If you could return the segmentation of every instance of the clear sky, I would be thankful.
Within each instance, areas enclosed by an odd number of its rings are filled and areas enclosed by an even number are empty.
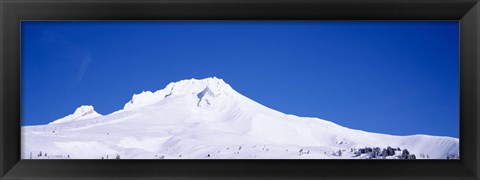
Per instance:
[[[457,21],[261,21],[200,21],[58,22],[22,22],[22,125],[45,124],[72,113],[79,105],[93,105],[98,113],[106,114],[119,110],[130,100],[132,95],[147,90],[154,91],[163,88],[170,82],[193,78],[199,79],[214,76],[221,78],[242,94],[266,106],[288,114],[322,118],[350,128],[399,135],[424,134],[459,137],[459,25]]]

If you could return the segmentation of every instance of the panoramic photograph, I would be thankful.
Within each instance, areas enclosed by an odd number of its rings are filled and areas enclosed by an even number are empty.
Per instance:
[[[354,159],[399,160],[460,159],[459,140],[459,21],[21,21],[21,159],[200,159]]]

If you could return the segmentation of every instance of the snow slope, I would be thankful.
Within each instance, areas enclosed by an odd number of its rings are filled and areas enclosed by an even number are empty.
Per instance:
[[[354,152],[360,148],[369,147],[400,147],[422,158],[445,159],[448,154],[459,154],[459,140],[455,138],[423,135],[401,136],[373,133],[346,128],[326,120],[288,115],[266,107],[240,94],[221,79],[215,77],[198,80],[192,79],[168,84],[165,88],[154,92],[147,91],[133,95],[132,99],[119,111],[103,116],[95,112],[92,106],[83,106],[77,109],[75,113],[46,125],[22,127],[22,158],[27,159],[45,158],[100,159],[104,158],[112,159],[118,156],[122,159],[175,159],[179,158],[198,159],[208,158],[249,159],[285,159],[349,159],[366,158],[365,154],[357,157]]]

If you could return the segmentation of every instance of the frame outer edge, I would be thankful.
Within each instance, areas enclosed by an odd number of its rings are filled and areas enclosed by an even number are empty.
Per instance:
[[[476,17],[477,22],[476,26],[477,30],[477,59],[476,57],[477,63],[477,108],[480,108],[480,81],[479,83],[480,77],[480,27],[480,1],[477,1],[476,5],[474,7],[477,13],[475,17]],[[474,173],[477,179],[480,179],[480,132],[479,133],[480,127],[480,109],[477,109],[477,130],[476,135],[479,140],[475,143],[477,143],[477,169]]]
[[[474,106],[466,108],[465,106],[465,102],[461,103],[462,108],[461,111],[461,115],[467,115],[460,119],[472,121],[470,124],[474,127],[468,127],[461,123],[460,140],[460,154],[463,165],[471,174],[471,177],[465,179],[461,178],[459,179],[464,180],[471,179],[480,180],[480,134],[479,130],[480,126],[480,51],[480,1],[477,0],[473,7],[466,12],[464,16],[460,20],[460,33],[465,36],[460,38],[461,40],[461,48],[460,53],[462,57],[459,59],[468,59],[468,60],[461,62],[464,71],[459,72],[466,77],[461,78],[461,84],[460,84],[462,95],[461,93],[461,100],[467,102],[468,106]],[[476,130],[466,134],[463,132],[467,129],[472,130],[472,128]],[[474,89],[463,89],[467,83],[471,86],[467,86]],[[466,152],[473,153],[467,157],[465,155]],[[466,99],[465,97],[468,93],[471,99]],[[464,45],[471,45],[465,48]],[[471,54],[466,53],[464,52],[470,52]],[[467,142],[467,145],[463,144]]]
[[[475,27],[475,32],[476,38],[475,42],[476,44],[475,48],[477,48],[476,53],[475,62],[476,60],[476,70],[475,74],[476,78],[476,104],[475,104],[477,108],[475,116],[476,124],[476,128],[477,130],[475,134],[477,139],[476,146],[476,169],[474,168],[472,173],[475,177],[475,179],[480,180],[480,126],[480,1],[477,0],[477,2],[473,8],[470,10],[475,12],[474,18],[476,22]]]
[[[8,59],[10,55],[16,53],[11,51],[13,46],[7,46],[7,44],[13,37],[7,37],[5,32],[8,32],[7,27],[8,22],[12,20],[12,11],[7,7],[12,4],[7,1],[9,0],[0,0],[0,179],[12,179],[8,178],[8,174],[19,161],[12,161],[15,157],[10,155],[9,152],[12,152],[16,147],[9,146],[5,145],[10,141],[15,140],[15,137],[13,137],[8,126],[10,125],[7,120],[8,116],[6,114],[14,112],[11,107],[7,106],[7,100],[11,100],[14,96],[11,97],[6,95],[12,95],[12,91],[15,87],[10,84],[16,81],[10,81],[6,78],[9,78],[13,69],[8,69],[12,62],[16,60],[15,58]]]
[[[475,42],[477,50],[475,59],[476,63],[476,70],[475,74],[476,78],[476,104],[475,104],[477,108],[475,116],[476,124],[476,128],[477,130],[475,134],[477,139],[476,146],[476,168],[473,169],[474,172],[472,172],[476,179],[479,180],[480,178],[480,131],[479,133],[480,127],[480,74],[480,1],[477,1],[476,5],[470,10],[475,12],[474,16],[475,22],[476,20],[475,28],[476,34],[475,32],[476,38]]]
[[[476,67],[475,76],[476,83],[475,84],[476,96],[475,105],[477,109],[476,108],[475,119],[476,127],[477,131],[475,132],[476,140],[476,155],[475,166],[477,166],[472,168],[472,174],[474,175],[475,179],[480,180],[480,131],[479,133],[480,127],[480,1],[477,0],[477,3],[469,10],[474,13],[472,17],[476,23],[475,24],[475,31],[474,36],[475,34],[475,41],[474,39],[476,51],[474,59]]]
[[[6,46],[3,46],[6,44],[4,34],[5,15],[4,6],[10,0],[0,0],[0,66],[0,161],[0,179],[4,178],[8,171],[6,164],[4,160],[6,153],[4,143],[7,141],[6,136],[5,117],[4,113],[5,108],[3,100],[5,96],[4,88],[6,84],[5,79],[7,77],[5,73],[6,56],[4,52]],[[475,71],[475,78],[476,82],[474,87],[476,91],[475,94],[476,95],[475,104],[477,108],[480,107],[480,71],[479,73],[480,65],[480,53],[477,48],[474,61],[477,71]],[[480,44],[480,25],[478,22],[480,19],[480,3],[477,1],[476,5],[471,9],[474,17],[473,18],[478,21],[475,25],[476,30],[474,34],[473,40],[476,45],[476,49]],[[480,151],[477,151],[476,154],[477,156],[475,160],[476,161],[475,166],[471,170],[476,179],[480,178]],[[476,130],[480,129],[480,108],[475,112],[475,116]],[[480,142],[477,137],[477,141],[474,147],[479,150],[480,146]],[[478,137],[480,134],[477,130],[474,134]]]
[[[3,44],[4,44],[3,38],[4,39],[3,35],[4,13],[3,8],[4,10],[4,0],[0,0],[0,41],[1,39],[0,43],[0,87],[4,87],[3,75],[4,71],[3,72],[4,64],[3,66],[4,57],[3,48],[4,48]],[[4,125],[3,120],[4,122],[3,111],[3,88],[0,88],[0,159],[4,159],[4,149],[3,151],[5,141],[4,138],[5,138],[4,129]],[[7,173],[5,172],[4,171],[4,161],[0,161],[0,180]]]

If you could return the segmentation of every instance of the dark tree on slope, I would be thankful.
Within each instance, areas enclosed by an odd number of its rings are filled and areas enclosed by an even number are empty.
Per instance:
[[[369,157],[367,158],[371,159],[375,159],[379,157],[381,153],[380,150],[380,148],[379,147],[375,147],[375,149],[374,147],[370,153],[369,152]]]
[[[367,147],[366,150],[367,154],[369,152],[373,152],[373,149],[369,147]]]
[[[387,156],[388,156],[388,150],[387,149],[383,149],[380,155],[384,158]]]
[[[360,148],[359,150],[361,154],[364,154],[369,153],[373,151],[373,149],[369,147],[365,147],[367,148]]]
[[[395,155],[395,149],[394,149],[389,146],[388,146],[386,150],[386,154],[387,152],[386,156],[391,156]]]
[[[377,147],[375,147],[374,149],[373,147],[373,152],[371,152],[375,154],[375,156],[378,156],[376,157],[380,156],[381,152],[381,148]]]
[[[409,154],[408,150],[406,149],[405,148],[402,152],[401,157],[400,155],[400,159],[407,159]]]
[[[401,154],[400,159],[416,159],[416,158],[415,154],[410,154],[407,149],[404,149],[402,152],[402,156]]]
[[[121,159],[119,154],[117,154],[115,159]]]

